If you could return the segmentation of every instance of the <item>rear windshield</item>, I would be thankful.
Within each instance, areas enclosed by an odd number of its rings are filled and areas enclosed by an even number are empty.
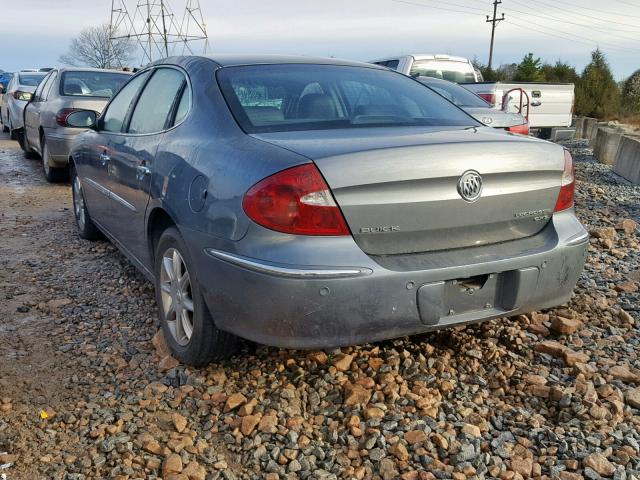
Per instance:
[[[218,73],[219,83],[229,106],[241,127],[248,133],[359,128],[366,127],[420,126],[474,126],[479,125],[475,120],[431,90],[405,76],[391,71],[362,67],[302,64],[283,64],[279,65],[259,65],[222,68]]]
[[[119,89],[131,76],[126,73],[86,71],[67,71],[62,74],[62,79],[60,83],[60,94],[66,96],[80,96],[109,98],[113,96]]]
[[[454,83],[446,82],[423,80],[419,80],[423,83],[434,90],[445,98],[454,103],[460,107],[489,107],[491,106],[475,94],[465,88]]]
[[[18,84],[23,86],[36,87],[39,85],[42,80],[46,75],[46,73],[40,73],[26,74],[22,73],[18,75]]]
[[[423,76],[437,78],[457,83],[471,82],[475,82],[475,72],[471,64],[467,63],[447,60],[419,60],[414,62],[410,71],[410,76],[417,77]]]

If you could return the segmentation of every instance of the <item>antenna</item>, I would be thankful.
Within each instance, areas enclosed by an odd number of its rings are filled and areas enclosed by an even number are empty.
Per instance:
[[[110,27],[110,50],[112,41],[125,38],[134,40],[140,52],[140,65],[142,66],[159,59],[175,55],[202,53],[207,53],[209,45],[205,22],[199,0],[171,0],[182,12],[180,17],[176,16],[169,0],[111,0]]]

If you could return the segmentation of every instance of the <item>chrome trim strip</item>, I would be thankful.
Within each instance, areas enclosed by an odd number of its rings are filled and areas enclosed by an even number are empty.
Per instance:
[[[127,201],[123,198],[111,191],[110,195],[112,199],[116,201],[125,207],[134,212],[138,212],[137,211],[136,207]]]
[[[93,180],[89,178],[84,178],[83,181],[86,185],[89,185],[101,193],[108,197],[110,197],[111,193],[110,190],[109,190]]]
[[[353,267],[321,269],[302,266],[281,266],[269,264],[253,259],[225,252],[210,248],[206,248],[205,253],[210,256],[223,261],[257,272],[284,277],[305,279],[326,278],[345,278],[362,276],[372,274],[373,270],[367,268]]]
[[[573,246],[587,242],[589,238],[589,233],[586,231],[582,232],[584,233],[579,233],[567,239],[566,244],[568,246]]]
[[[134,212],[138,212],[137,211],[136,207],[112,191],[101,185],[93,180],[88,178],[84,178],[83,182],[97,190],[101,193],[110,198],[111,198],[130,210]]]

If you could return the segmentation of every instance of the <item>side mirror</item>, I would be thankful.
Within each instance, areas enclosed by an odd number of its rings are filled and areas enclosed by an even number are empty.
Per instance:
[[[84,128],[95,128],[98,114],[94,111],[90,110],[79,110],[70,114],[66,117],[66,121],[67,125],[71,127]]]

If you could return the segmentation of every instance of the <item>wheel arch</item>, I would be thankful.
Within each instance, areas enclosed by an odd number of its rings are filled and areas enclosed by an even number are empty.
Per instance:
[[[163,232],[168,228],[173,227],[178,228],[177,223],[169,212],[161,206],[157,206],[152,209],[148,215],[146,230],[146,235],[149,252],[149,256],[152,267],[155,263],[155,253],[158,242]]]

